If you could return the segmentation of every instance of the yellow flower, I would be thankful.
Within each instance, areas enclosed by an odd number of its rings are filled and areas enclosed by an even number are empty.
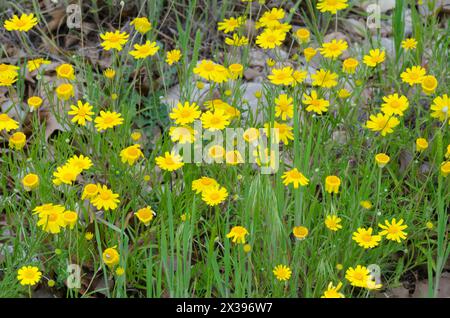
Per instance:
[[[376,115],[370,115],[369,119],[366,123],[367,128],[368,128],[373,131],[377,132],[380,131],[382,136],[386,136],[386,134],[392,133],[394,128],[400,123],[398,119],[395,117],[391,117],[387,115],[379,113]]]
[[[182,56],[181,51],[177,49],[169,51],[168,51],[166,55],[166,60],[164,61],[170,65],[174,65],[172,64],[178,63]]]
[[[107,266],[112,267],[118,264],[120,260],[120,256],[118,252],[115,247],[113,247],[105,249],[102,255],[103,261]]]
[[[417,138],[416,141],[416,150],[419,152],[421,152],[427,149],[428,147],[428,141],[424,138]]]
[[[344,99],[349,98],[347,97],[351,96],[351,92],[344,88],[338,91],[338,96],[339,98]]]
[[[242,76],[244,68],[242,64],[236,63],[229,65],[228,69],[230,73],[232,79],[236,79]]]
[[[406,51],[414,49],[417,47],[417,43],[416,39],[412,38],[408,38],[408,39],[402,41],[401,45],[403,49],[407,50]]]
[[[239,151],[235,150],[233,151],[229,151],[225,153],[225,161],[226,163],[231,165],[235,165],[239,164],[244,163],[244,161]]]
[[[38,175],[31,173],[26,175],[25,175],[23,179],[22,178],[22,183],[26,191],[30,191],[38,187],[39,185],[39,179]]]
[[[293,98],[288,96],[287,94],[280,94],[275,100],[275,117],[281,117],[283,121],[293,117],[294,108],[293,103]]]
[[[65,226],[69,226],[70,229],[73,229],[78,219],[78,215],[76,212],[72,211],[65,211],[63,215],[64,223],[65,221]]]
[[[103,73],[106,78],[110,79],[114,78],[115,74],[116,74],[115,70],[111,68],[107,68]]]
[[[321,297],[322,298],[345,298],[345,296],[341,293],[338,291],[342,288],[342,284],[340,281],[336,287],[335,287],[332,282],[330,282],[327,288],[327,289]]]
[[[157,165],[163,170],[169,171],[173,171],[183,167],[184,163],[182,162],[182,158],[178,155],[174,153],[165,152],[164,156],[160,156],[155,159]]]
[[[341,55],[348,47],[348,46],[347,42],[341,39],[338,40],[334,39],[330,42],[326,42],[322,44],[322,48],[320,49],[320,53],[326,58],[335,59]]]
[[[342,219],[335,215],[327,215],[325,219],[325,224],[328,229],[332,231],[337,231],[340,229],[342,229],[341,220]]]
[[[299,84],[303,82],[304,82],[305,78],[306,80],[307,75],[307,71],[299,70],[295,70],[293,73],[292,77],[294,78],[295,83],[292,84],[294,85]]]
[[[56,88],[56,93],[59,99],[60,99],[65,101],[74,96],[74,89],[73,85],[67,83],[63,83]]]
[[[279,23],[279,20],[283,19],[285,15],[284,9],[280,8],[272,8],[272,10],[268,11],[266,11],[258,21],[262,27],[272,27],[278,23]]]
[[[11,86],[18,80],[18,75],[13,75],[1,74],[0,72],[0,86],[10,87]]]
[[[1,113],[0,116],[0,131],[2,130],[6,130],[6,132],[9,132],[11,130],[16,129],[19,127],[19,123],[11,118],[6,114],[5,113]]]
[[[403,113],[409,106],[409,102],[406,96],[400,96],[396,93],[391,95],[382,97],[384,102],[381,106],[381,110],[384,114],[389,116],[393,115],[397,115],[402,116],[405,114]]]
[[[89,184],[88,184],[84,187],[81,198],[82,200],[87,199],[91,199],[95,198],[99,191],[99,186],[95,184],[91,183]]]
[[[59,78],[63,78],[71,80],[74,80],[75,78],[75,71],[72,65],[66,63],[59,65],[56,69],[57,77]]]
[[[387,155],[383,153],[379,153],[375,155],[375,160],[377,164],[380,168],[382,168],[390,161],[390,157]]]
[[[41,58],[36,58],[38,59],[29,60],[27,63],[27,67],[29,72],[33,72],[35,70],[39,69],[41,65],[47,65],[51,63],[51,62],[52,61]]]
[[[274,122],[273,127],[269,127],[269,123],[264,124],[264,128],[267,135],[270,136],[272,129],[275,129],[275,139],[278,143],[280,139],[284,144],[288,145],[289,144],[289,140],[294,140],[294,136],[292,131],[294,127],[287,125],[289,124]]]
[[[130,24],[131,26],[132,24],[138,33],[144,34],[151,30],[152,29],[152,25],[150,21],[149,21],[147,17],[136,17],[135,20],[134,18]]]
[[[290,67],[285,67],[281,69],[275,69],[275,68],[271,70],[271,75],[268,76],[268,78],[272,84],[279,85],[289,85],[293,84],[294,80],[293,75],[293,69]]]
[[[103,131],[110,128],[120,125],[123,123],[123,118],[122,118],[120,113],[113,112],[109,111],[100,111],[100,115],[95,118],[94,123],[95,121],[95,126],[98,131]]]
[[[218,145],[212,145],[208,150],[208,156],[215,160],[219,160],[219,161],[224,158],[225,154],[225,150],[222,146]]]
[[[444,176],[442,177],[447,177],[450,173],[450,161],[446,161],[442,163],[440,168],[441,172],[441,174]]]
[[[311,75],[311,79],[313,80],[312,85],[326,88],[330,88],[334,87],[338,84],[337,80],[338,76],[336,73],[322,69],[321,69],[315,73]]]
[[[249,234],[249,233],[245,227],[239,226],[233,226],[230,231],[226,236],[228,238],[232,238],[232,242],[234,243],[241,244],[245,244],[245,236]]]
[[[429,230],[431,230],[435,227],[434,226],[432,222],[428,222],[427,221],[426,226]]]
[[[251,143],[255,141],[259,138],[260,134],[258,129],[253,127],[246,129],[243,134],[243,137],[245,141]]]
[[[286,266],[281,264],[282,265],[277,265],[273,270],[273,272],[276,278],[280,281],[287,281],[291,276],[292,272],[290,268]]]
[[[22,266],[18,271],[18,273],[17,278],[21,285],[25,286],[26,285],[32,286],[37,284],[40,280],[43,274],[39,271],[38,267],[32,266]]]
[[[228,19],[225,18],[223,21],[219,22],[218,23],[218,31],[222,31],[226,34],[234,31],[240,27],[245,21],[243,17],[237,17],[239,18],[232,17]]]
[[[82,126],[86,126],[86,121],[92,122],[92,117],[90,116],[94,114],[94,112],[92,112],[93,106],[91,105],[87,102],[83,104],[81,100],[77,101],[77,106],[73,105],[70,106],[71,110],[67,114],[75,116],[70,120],[73,122],[78,124]]]
[[[94,236],[95,235],[91,232],[86,232],[84,237],[86,237],[84,238],[88,241],[92,240],[92,239]]]
[[[445,156],[446,158],[450,158],[450,143],[447,147],[447,150]]]
[[[116,49],[117,51],[121,51],[123,47],[123,45],[127,42],[129,35],[125,32],[121,32],[117,30],[113,32],[107,32],[103,34],[100,34],[100,38],[104,41],[100,44],[104,49],[108,51],[112,49]]]
[[[311,47],[307,47],[309,48],[305,48],[303,51],[304,57],[305,55],[306,62],[308,62],[317,54],[317,50]]]
[[[159,46],[157,46],[156,42],[151,42],[147,40],[145,44],[141,45],[137,44],[133,45],[135,50],[130,51],[129,54],[131,55],[136,59],[141,59],[146,58],[146,57],[155,55],[159,49]]]
[[[33,13],[29,13],[31,14],[22,14],[19,19],[18,15],[14,15],[11,19],[5,21],[4,26],[7,31],[12,31],[27,32],[33,28],[38,22],[36,16],[35,18]]]
[[[118,199],[119,195],[114,193],[104,185],[99,185],[98,188],[98,192],[96,196],[91,200],[91,202],[98,210],[103,209],[106,211],[116,209],[120,200]]]
[[[42,217],[47,216],[53,213],[57,213],[62,214],[65,210],[65,208],[63,206],[59,205],[55,205],[51,203],[46,204],[42,205],[41,205],[34,208],[33,210],[33,214],[38,214],[39,217]]]
[[[297,226],[293,228],[293,235],[294,235],[296,239],[301,240],[305,239],[308,236],[309,232],[308,228],[303,226]]]
[[[125,271],[126,270],[122,267],[117,267],[117,269],[115,271],[116,275],[119,276],[120,276],[124,275]]]
[[[148,226],[153,219],[156,214],[151,208],[152,207],[148,206],[140,209],[136,212],[133,214],[146,226]]]
[[[367,66],[371,67],[375,67],[385,61],[385,52],[384,50],[376,49],[374,50],[370,50],[368,55],[366,55],[363,57],[363,61]]]
[[[364,201],[360,201],[360,205],[365,209],[370,210],[373,206],[371,202],[367,200],[362,200]]]
[[[381,241],[381,236],[379,235],[372,235],[373,228],[369,227],[368,229],[362,228],[358,228],[353,234],[352,239],[360,246],[366,249],[371,248],[378,246],[380,241]]]
[[[185,127],[181,126],[182,127],[170,127],[169,134],[173,142],[179,142],[180,144],[193,143],[195,140],[195,134],[197,133],[192,127],[186,126]]]
[[[400,76],[401,76],[403,82],[408,83],[411,87],[415,84],[421,84],[426,74],[426,70],[420,66],[412,66],[411,68],[407,68]]]
[[[305,94],[303,94],[303,98],[302,100],[303,104],[308,105],[306,109],[306,111],[310,112],[313,111],[318,114],[320,115],[328,111],[329,103],[330,105],[329,101],[324,99],[318,98],[318,94],[317,94],[316,90],[311,90],[311,94],[309,96]]]
[[[227,114],[225,114],[225,111],[221,109],[216,109],[214,112],[208,111],[202,114],[201,119],[203,127],[211,131],[222,130],[230,124],[230,120],[229,122],[230,116]]]
[[[340,185],[341,185],[341,181],[339,177],[332,175],[331,176],[327,176],[325,179],[325,190],[327,191],[325,192],[338,194]]]
[[[310,38],[310,32],[308,29],[304,28],[299,28],[296,32],[295,34],[297,38],[300,42],[301,43],[305,43],[309,42]]]
[[[260,46],[261,48],[266,49],[272,49],[278,46],[282,45],[282,44],[286,37],[285,33],[279,30],[265,29],[256,39],[256,44]]]
[[[218,185],[217,181],[215,179],[207,177],[202,177],[198,179],[197,179],[192,182],[192,190],[196,191],[196,194],[202,193],[202,192],[211,187],[214,187]]]
[[[32,97],[28,98],[27,103],[29,106],[31,111],[36,110],[42,105],[43,101],[39,96],[30,96]]]
[[[208,204],[210,206],[215,206],[221,203],[228,197],[228,193],[226,189],[223,187],[218,186],[220,185],[216,185],[207,188],[203,190],[202,195],[202,200]]]
[[[81,172],[81,169],[69,165],[65,165],[63,166],[57,167],[57,169],[53,174],[54,177],[52,181],[55,185],[59,185],[63,183],[66,184],[71,185],[76,179]]]
[[[356,266],[358,267],[354,268],[351,267],[347,269],[345,277],[351,284],[352,286],[366,288],[367,284],[371,277],[370,272],[365,266],[358,265]]]
[[[297,168],[285,172],[282,177],[284,185],[288,186],[289,184],[293,184],[293,185],[296,190],[299,186],[307,186],[309,183],[309,179],[304,176],[301,172],[299,172]]]
[[[0,75],[2,76],[9,77],[13,77],[13,78],[18,76],[18,70],[21,69],[17,66],[2,63],[1,65],[0,63]]]
[[[431,116],[432,118],[436,118],[442,122],[443,122],[448,119],[449,119],[448,123],[450,124],[449,114],[450,104],[450,99],[447,94],[444,94],[444,95],[436,97],[433,101],[433,103],[430,108],[431,112],[432,110]],[[1,123],[1,116],[3,115],[0,115],[0,129],[2,128]]]
[[[20,132],[15,132],[17,133],[12,134],[10,138],[9,139],[9,147],[13,149],[20,150],[25,146],[26,142],[26,136],[24,133]]]
[[[338,10],[339,11],[344,9],[348,7],[347,0],[319,0],[317,7],[321,12],[329,12],[332,14],[336,14]]]
[[[138,141],[140,140],[142,136],[141,132],[137,131],[134,131],[130,136],[133,141]]]
[[[195,121],[195,119],[199,118],[201,113],[197,104],[195,103],[189,104],[189,102],[185,102],[184,105],[180,103],[178,103],[176,109],[175,107],[169,115],[171,119],[175,120],[175,123],[180,125],[184,125],[189,124]]]
[[[55,234],[60,233],[60,229],[65,227],[64,214],[64,208],[59,206],[54,206],[44,212],[40,212],[39,216],[39,220],[36,225],[42,227],[42,230],[48,233]]]
[[[222,65],[215,63],[210,60],[201,60],[193,70],[194,74],[195,74],[209,81],[212,81],[216,83],[222,83],[228,80],[229,74],[228,69]]]
[[[377,225],[382,229],[384,230],[379,233],[382,236],[386,236],[386,239],[398,242],[399,244],[401,241],[401,239],[405,240],[407,235],[407,233],[403,231],[405,229],[409,227],[405,224],[403,225],[404,220],[402,219],[401,219],[397,222],[395,218],[393,218],[390,223],[388,220],[385,220],[385,225],[381,224]]]
[[[354,74],[356,70],[356,69],[359,64],[358,60],[357,60],[353,58],[348,58],[343,61],[343,71],[349,74]]]
[[[227,45],[239,47],[242,46],[247,45],[249,40],[248,39],[247,37],[243,36],[240,37],[238,34],[234,33],[232,36],[232,38],[225,38],[225,42]]]
[[[423,92],[427,95],[430,95],[434,93],[438,85],[438,81],[437,80],[434,76],[430,75],[429,75],[422,77],[422,81],[421,84]]]
[[[140,149],[140,145],[139,144],[135,144],[135,145],[130,146],[122,150],[121,150],[120,154],[121,160],[123,163],[127,163],[131,166],[132,165],[144,155]]]

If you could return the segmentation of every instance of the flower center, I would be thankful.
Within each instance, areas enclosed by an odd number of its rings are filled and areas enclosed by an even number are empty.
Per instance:
[[[5,114],[0,114],[0,121],[6,122],[9,121],[9,116]]]
[[[103,192],[100,194],[100,198],[103,200],[108,200],[112,197],[111,196],[108,192]]]

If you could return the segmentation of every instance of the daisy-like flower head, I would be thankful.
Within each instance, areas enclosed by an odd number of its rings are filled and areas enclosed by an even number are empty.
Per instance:
[[[16,129],[19,127],[19,123],[11,118],[6,114],[4,113],[0,113],[0,131],[4,129],[7,133],[8,132],[11,130]]]
[[[320,50],[321,55],[325,57],[326,58],[335,59],[341,55],[348,47],[348,46],[347,42],[341,39],[337,40],[338,39],[334,39],[330,42],[323,43],[322,47]]]
[[[291,85],[294,83],[293,72],[294,71],[292,68],[288,66],[281,69],[275,69],[275,68],[271,70],[271,74],[268,77],[268,78],[272,84],[279,85],[283,85],[288,86],[286,85]]]
[[[60,78],[64,78],[70,80],[74,80],[75,78],[75,71],[72,65],[70,64],[65,63],[60,65],[56,68],[57,77]]]
[[[214,187],[218,185],[218,183],[215,179],[203,176],[203,177],[200,178],[193,181],[192,184],[192,190],[193,190],[198,194],[202,193],[202,192],[211,187]]]
[[[18,79],[18,73],[17,75],[1,74],[0,72],[0,86],[9,87],[13,85]]]
[[[359,64],[358,60],[357,60],[353,58],[348,58],[343,61],[343,71],[349,74],[354,74],[356,70],[356,69]]]
[[[78,176],[82,171],[80,168],[66,164],[57,168],[57,169],[53,174],[54,177],[52,181],[55,185],[61,185],[62,183],[70,185],[75,181]]]
[[[325,179],[325,190],[327,191],[325,192],[338,194],[340,185],[341,185],[341,181],[340,178],[334,175],[330,175],[332,176],[327,176]]]
[[[308,29],[304,28],[299,28],[295,33],[296,37],[300,42],[301,43],[308,43],[310,40],[310,32]]]
[[[70,120],[73,122],[78,124],[79,125],[84,126],[86,125],[86,121],[90,122],[92,121],[92,117],[91,116],[95,114],[92,110],[93,106],[88,103],[89,102],[83,103],[81,100],[77,101],[77,105],[72,105],[70,106],[71,110],[67,113],[70,115],[75,116]]]
[[[311,48],[313,47],[308,47],[303,50],[303,53],[305,57],[306,62],[309,62],[317,53],[317,49]]]
[[[101,186],[93,183],[89,183],[91,184],[87,184],[83,189],[82,195],[81,198],[82,200],[87,199],[92,199],[96,197],[99,191],[99,187]]]
[[[390,160],[390,157],[384,153],[379,153],[375,155],[375,160],[377,164],[380,168],[382,168],[388,164]]]
[[[407,39],[402,41],[401,45],[403,49],[407,50],[405,51],[416,49],[417,45],[417,40],[414,38],[409,38]]]
[[[447,120],[448,118],[448,122],[450,126],[450,116],[449,112],[450,108],[450,99],[447,94],[444,94],[444,95],[436,97],[433,101],[433,103],[430,108],[431,112],[432,110],[431,116],[432,118],[436,118],[440,121],[443,122]],[[1,114],[0,117],[0,129],[2,128],[1,125]]]
[[[305,239],[308,236],[309,232],[308,228],[304,226],[297,226],[293,228],[293,234],[296,239],[301,240]]]
[[[74,96],[74,88],[72,84],[67,83],[63,83],[56,88],[56,93],[58,98],[65,101]]]
[[[156,42],[150,42],[148,39],[145,44],[141,45],[137,44],[134,45],[134,50],[130,51],[129,54],[133,56],[136,59],[143,59],[149,56],[152,56],[156,54],[159,49],[159,46],[157,46]]]
[[[365,288],[367,286],[367,282],[370,280],[371,276],[370,277],[370,272],[365,266],[357,265],[356,268],[351,267],[347,269],[345,277],[351,284],[352,286]]]
[[[326,88],[330,88],[334,87],[338,84],[337,79],[338,79],[338,75],[334,72],[322,69],[321,69],[315,73],[311,75],[311,79],[313,80],[312,85]]]
[[[390,222],[386,219],[384,224],[379,223],[378,225],[382,230],[379,234],[379,235],[384,236],[389,240],[395,241],[399,243],[402,241],[400,240],[405,240],[407,236],[407,233],[403,231],[405,229],[409,227],[405,224],[403,224],[404,220],[400,219],[397,223],[396,218],[393,218]]]
[[[362,200],[364,201],[360,201],[360,203],[361,207],[362,207],[367,210],[370,210],[373,206],[373,205],[370,201],[366,200]]]
[[[240,27],[245,21],[246,20],[242,17],[240,17],[234,18],[236,17],[232,17],[228,19],[225,18],[223,21],[219,22],[218,23],[218,31],[222,31],[226,34],[234,31]]]
[[[12,31],[27,32],[33,28],[38,22],[36,17],[35,17],[33,13],[29,13],[31,14],[22,14],[19,19],[18,15],[14,15],[11,19],[5,21],[4,26],[7,31]]]
[[[105,130],[122,124],[124,120],[121,114],[119,113],[108,111],[100,111],[100,115],[95,118],[94,123],[95,121],[95,126],[98,131],[103,131]]]
[[[342,229],[342,225],[340,224],[342,220],[341,218],[340,218],[336,215],[327,215],[324,222],[327,228],[332,231],[337,231],[340,229]]]
[[[76,224],[78,219],[78,215],[76,212],[72,211],[65,211],[63,214],[63,219],[65,223],[66,224],[64,225],[69,227],[69,229],[73,229],[74,228]]]
[[[139,143],[134,145],[130,146],[122,150],[121,150],[120,154],[121,160],[123,163],[127,163],[131,166],[132,165],[138,160],[142,157],[144,156],[141,150],[140,151],[140,147]]]
[[[146,207],[140,209],[136,212],[133,214],[146,226],[148,226],[153,219],[156,214],[149,205]]]
[[[422,78],[422,80],[421,84],[423,92],[427,95],[430,95],[434,93],[438,85],[438,82],[436,78],[432,75],[427,75]]]
[[[173,142],[179,142],[180,144],[193,143],[195,140],[195,134],[197,134],[197,130],[196,132],[192,127],[186,126],[182,126],[180,127],[170,127],[169,134],[170,137]]]
[[[10,77],[17,77],[18,75],[18,70],[21,69],[17,66],[2,63],[1,65],[0,63],[0,74],[1,76]]]
[[[269,28],[272,27],[285,17],[285,11],[281,8],[273,8],[269,11],[266,11],[261,17],[258,22],[261,27],[265,27]]]
[[[32,96],[27,99],[27,103],[29,106],[31,111],[37,110],[42,104],[43,102],[42,98],[41,98],[38,96]]]
[[[285,172],[282,177],[284,185],[288,186],[289,184],[293,184],[294,188],[296,189],[300,186],[307,186],[309,183],[309,179],[304,176],[301,172],[299,172],[297,168],[292,168],[294,169]]]
[[[56,234],[60,233],[61,229],[66,226],[64,219],[64,209],[59,206],[53,206],[53,207],[44,212],[39,214],[39,221],[37,222],[37,226],[41,227],[43,231],[48,232],[46,233]]]
[[[256,39],[256,44],[260,46],[261,48],[266,49],[272,49],[281,45],[285,39],[286,35],[286,33],[279,30],[265,29]]]
[[[232,79],[236,79],[241,77],[243,73],[244,69],[243,65],[238,63],[234,63],[230,65],[229,65],[228,69],[230,73]]]
[[[440,167],[440,170],[443,177],[447,177],[450,173],[450,161],[446,161],[442,163]]]
[[[111,68],[106,68],[108,69],[104,70],[103,74],[106,78],[110,79],[114,78],[114,77],[116,73],[116,71],[115,70]]]
[[[27,63],[27,68],[29,72],[33,72],[33,71],[38,69],[42,66],[40,65],[47,65],[51,63],[51,62],[52,61],[41,58],[36,58],[38,59],[29,60]]]
[[[223,130],[224,129],[230,124],[230,116],[222,109],[217,109],[213,111],[215,112],[208,111],[202,114],[201,119],[203,127],[211,131]]]
[[[238,244],[245,244],[246,235],[250,234],[249,233],[245,227],[239,226],[233,226],[230,231],[226,236],[228,238],[232,238],[232,242]]]
[[[310,95],[304,94],[303,93],[303,98],[302,100],[303,104],[307,105],[306,110],[306,111],[310,112],[314,112],[320,115],[328,111],[328,108],[330,104],[329,101],[318,97],[317,91],[312,89]]]
[[[108,51],[112,49],[114,49],[118,51],[121,51],[123,47],[126,43],[128,39],[129,35],[125,32],[121,32],[118,30],[113,31],[115,32],[107,32],[103,34],[100,34],[100,38],[103,40],[101,44],[101,45],[104,49]]]
[[[208,148],[208,156],[213,159],[217,162],[222,162],[222,160],[224,157],[226,152],[224,147],[223,147],[219,145],[212,145],[212,146]]]
[[[278,281],[286,281],[290,278],[292,273],[291,269],[288,266],[281,264],[274,267],[273,272]]]
[[[28,173],[30,174],[25,175],[22,180],[22,184],[25,190],[27,191],[31,191],[35,189],[39,186],[39,179],[38,175],[32,173]]]
[[[59,205],[55,205],[51,203],[47,203],[39,206],[36,206],[33,210],[33,214],[39,214],[37,215],[41,218],[45,216],[47,216],[53,213],[58,213],[62,214],[65,210],[65,208],[63,206]]]
[[[335,287],[332,282],[330,282],[327,288],[328,289],[324,291],[324,294],[320,297],[323,298],[345,298],[345,296],[341,293],[338,291],[342,288],[342,284],[340,281],[336,287]]]
[[[400,97],[397,93],[391,95],[382,97],[384,102],[381,106],[381,110],[384,114],[389,116],[394,115],[404,116],[404,112],[409,106],[409,102],[406,96],[401,95]]]
[[[294,79],[294,83],[291,85],[295,86],[297,84],[303,83],[307,76],[307,71],[301,70],[295,70],[292,75],[292,76]]]
[[[232,36],[232,38],[227,37],[226,39],[225,37],[225,42],[227,45],[239,47],[247,45],[249,42],[248,38],[245,36],[239,36],[238,34],[234,33]]]
[[[173,153],[165,152],[164,156],[160,156],[155,159],[157,165],[163,170],[169,171],[173,171],[183,167],[184,163],[182,161],[182,157],[177,154]]]
[[[210,60],[201,60],[194,69],[193,73],[209,81],[212,81],[219,84],[228,81],[229,73],[227,68]]]
[[[378,246],[381,240],[381,236],[379,235],[372,235],[373,230],[370,226],[368,229],[362,228],[358,228],[353,234],[352,239],[360,246],[366,249],[371,248]]]
[[[380,132],[382,136],[386,136],[388,134],[392,133],[394,128],[400,123],[398,119],[395,117],[379,113],[376,115],[370,115],[369,119],[366,123],[367,128],[371,130],[376,132]]]
[[[347,0],[319,0],[317,7],[321,12],[329,12],[332,14],[336,14],[338,10],[339,11],[347,8],[348,7]]]
[[[179,103],[178,102],[177,107],[173,108],[173,109],[169,115],[170,118],[174,120],[176,124],[180,125],[184,125],[189,124],[195,121],[195,119],[199,118],[200,117],[201,111],[199,110],[199,106],[195,103],[190,104],[189,102],[185,102],[184,104]]]
[[[26,136],[24,133],[20,132],[15,132],[17,133],[12,134],[10,138],[9,139],[9,147],[13,149],[20,150],[25,146],[26,142]]]
[[[210,206],[215,206],[223,202],[228,197],[228,193],[226,189],[226,188],[217,185],[206,188],[206,189],[203,190],[202,195],[202,200]]]
[[[166,55],[166,60],[165,60],[168,65],[172,65],[178,63],[180,60],[182,56],[181,51],[177,49],[173,49],[175,50],[168,51]]]
[[[246,129],[243,134],[243,137],[245,141],[251,143],[255,141],[259,138],[260,134],[259,130],[257,128],[251,127],[247,129]]]
[[[282,120],[286,120],[293,117],[294,108],[293,105],[293,98],[288,96],[287,94],[280,94],[275,100],[275,116],[277,117],[281,117]]]
[[[403,82],[407,83],[411,86],[415,85],[416,84],[421,84],[425,75],[426,75],[426,71],[423,67],[419,66],[413,66],[410,68],[408,68],[400,75]]]
[[[102,255],[103,261],[108,267],[113,267],[118,264],[120,260],[120,256],[116,248],[117,247],[111,247],[106,249],[105,249]]]
[[[416,151],[421,152],[422,152],[427,149],[429,145],[427,140],[424,138],[417,138],[415,143],[416,145]]]
[[[18,273],[17,278],[21,285],[26,286],[26,285],[31,286],[36,285],[40,280],[43,274],[39,271],[38,267],[32,266],[22,266],[18,271]]]
[[[281,140],[284,144],[288,145],[289,144],[289,140],[294,140],[293,129],[293,127],[285,123],[281,123],[275,122],[274,121],[273,126],[268,123],[264,124],[264,129],[267,136],[271,136],[272,129],[274,129],[275,135],[275,141],[278,142]]]
[[[109,189],[108,189],[106,185],[99,185],[98,188],[98,192],[96,196],[91,200],[91,202],[98,210],[103,209],[106,211],[111,210],[115,210],[117,207],[120,200],[118,199],[119,195],[114,193]]]
[[[367,66],[371,67],[375,67],[385,61],[386,56],[384,50],[376,49],[372,50],[370,50],[368,55],[366,55],[363,57],[363,61]]]
[[[147,17],[136,17],[135,20],[134,18],[130,24],[131,25],[133,25],[137,32],[141,33],[139,34],[144,34],[151,30],[152,29],[152,25],[150,21],[149,21]]]

